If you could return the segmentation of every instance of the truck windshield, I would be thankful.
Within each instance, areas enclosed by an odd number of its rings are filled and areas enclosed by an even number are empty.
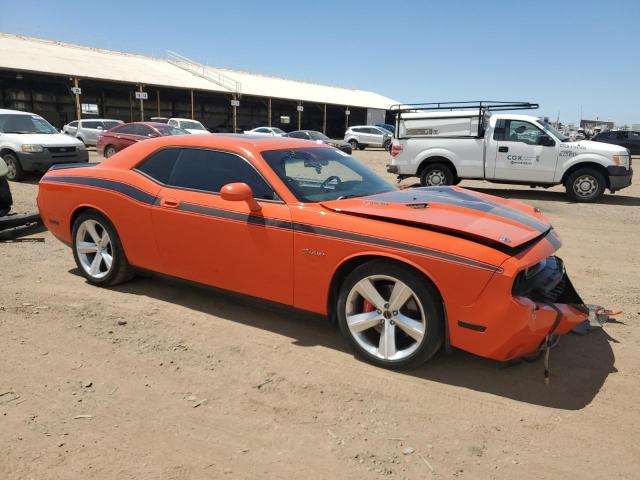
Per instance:
[[[335,149],[327,148],[298,148],[278,150],[265,151],[260,154],[300,202],[319,202],[352,197],[366,196],[395,190],[395,188],[348,154]]]
[[[569,137],[563,134],[546,122],[544,125],[545,129],[549,131],[557,138],[562,142],[566,142],[569,141]]]

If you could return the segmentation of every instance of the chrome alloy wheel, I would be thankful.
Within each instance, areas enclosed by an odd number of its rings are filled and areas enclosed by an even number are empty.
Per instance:
[[[103,278],[109,274],[111,270],[113,262],[113,247],[111,239],[107,231],[104,226],[95,220],[91,219],[87,219],[77,229],[75,246],[78,258],[82,267],[88,275],[94,279],[99,279]]]
[[[589,197],[597,191],[598,187],[598,181],[593,175],[585,174],[580,176],[574,181],[573,186],[574,193],[578,196],[583,197]]]
[[[418,349],[425,339],[426,325],[426,316],[422,305],[416,294],[409,286],[397,279],[386,275],[373,275],[364,278],[354,285],[348,295],[346,303],[346,323],[351,334],[360,346],[372,355],[385,360],[400,360],[408,357]]]
[[[426,184],[430,186],[435,186],[446,185],[446,177],[443,171],[439,170],[431,170],[428,174],[426,178]]]

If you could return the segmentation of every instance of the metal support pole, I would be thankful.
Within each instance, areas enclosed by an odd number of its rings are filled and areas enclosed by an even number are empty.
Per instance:
[[[327,118],[327,106],[328,105],[324,104],[323,113],[323,134],[327,135],[326,134]]]
[[[268,101],[268,126],[271,127],[272,125],[272,100],[269,96]]]
[[[301,130],[301,119],[302,113],[299,109],[298,111],[298,130]],[[298,105],[301,106],[302,106],[302,102],[298,102]]]
[[[80,95],[77,93],[75,93],[75,103],[76,115],[76,119],[79,120],[81,119],[81,114]],[[78,78],[74,76],[74,87],[78,89]]]
[[[140,121],[144,121],[144,102],[142,98],[140,100]],[[141,84],[139,84],[139,91],[142,92],[143,92],[143,85]]]
[[[233,108],[233,133],[235,134],[237,131],[237,108],[235,105],[231,108]],[[237,95],[235,94],[233,94],[233,100],[237,100]]]
[[[191,108],[191,119],[194,119],[194,94],[193,89],[190,90]]]
[[[346,111],[350,110],[349,109],[348,105],[345,110],[345,131],[348,130],[349,126],[349,115],[346,114]]]
[[[159,117],[161,116],[160,99],[160,89],[158,89],[156,90],[157,110],[157,116]]]
[[[133,122],[133,103],[132,94],[130,90],[129,92],[129,96],[130,114],[130,122]]]

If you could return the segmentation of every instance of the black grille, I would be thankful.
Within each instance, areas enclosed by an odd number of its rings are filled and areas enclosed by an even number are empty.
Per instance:
[[[74,146],[65,146],[61,147],[47,147],[47,150],[52,153],[72,153],[76,151],[76,147]]]

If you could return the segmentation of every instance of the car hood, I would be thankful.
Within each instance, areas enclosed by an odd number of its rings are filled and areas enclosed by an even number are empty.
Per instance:
[[[562,142],[559,149],[568,148],[577,153],[589,153],[591,152],[603,154],[618,155],[626,155],[626,148],[618,145],[598,141],[580,140],[582,141],[568,142]]]
[[[337,212],[367,217],[385,221],[429,228],[434,230],[447,232],[486,244],[515,248],[548,232],[551,226],[543,215],[528,205],[456,187],[426,187],[389,192],[370,196],[330,201],[321,203],[324,207]]]
[[[7,138],[11,138],[16,140],[23,144],[36,144],[46,146],[77,146],[82,145],[82,142],[77,139],[66,134],[57,133],[55,134],[4,134]]]

